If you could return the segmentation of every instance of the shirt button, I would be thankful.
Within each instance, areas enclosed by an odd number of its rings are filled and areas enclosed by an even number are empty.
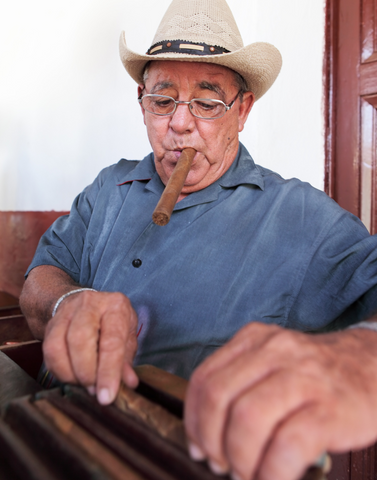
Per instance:
[[[132,265],[136,268],[138,268],[142,265],[142,261],[139,259],[135,259],[132,261]]]

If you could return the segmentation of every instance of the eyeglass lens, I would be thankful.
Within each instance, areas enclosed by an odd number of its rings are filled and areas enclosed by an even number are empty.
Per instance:
[[[193,115],[203,118],[214,118],[223,116],[226,111],[226,106],[220,101],[205,99],[194,99],[189,103],[189,107]],[[166,96],[152,95],[147,95],[142,97],[142,105],[144,109],[151,113],[159,115],[169,115],[173,113],[176,107],[174,99]]]

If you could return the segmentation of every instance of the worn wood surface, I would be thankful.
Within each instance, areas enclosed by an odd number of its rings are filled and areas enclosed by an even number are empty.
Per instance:
[[[0,317],[0,345],[5,345],[11,342],[24,342],[34,340],[34,337],[29,328],[25,318],[22,314],[18,314],[20,315],[15,315]]]

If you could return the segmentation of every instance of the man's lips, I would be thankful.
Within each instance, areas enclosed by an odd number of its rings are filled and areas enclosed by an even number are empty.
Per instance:
[[[174,150],[172,151],[176,158],[178,161],[178,159],[180,156],[182,152],[182,150],[185,148],[178,150]],[[191,147],[184,147],[187,148],[193,148]]]

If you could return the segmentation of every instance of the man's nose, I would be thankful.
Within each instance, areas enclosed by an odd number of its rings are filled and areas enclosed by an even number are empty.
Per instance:
[[[190,105],[185,103],[181,103],[177,105],[175,112],[171,115],[170,126],[172,129],[178,133],[183,133],[192,131],[195,127],[195,117],[191,113],[189,106]]]

